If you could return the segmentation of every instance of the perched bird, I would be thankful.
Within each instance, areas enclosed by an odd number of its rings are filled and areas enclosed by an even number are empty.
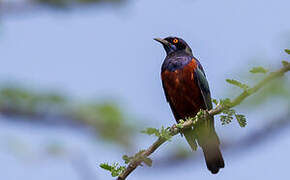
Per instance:
[[[190,117],[194,117],[201,109],[206,110],[212,109],[212,104],[210,91],[204,70],[199,61],[193,56],[191,48],[188,45],[183,39],[176,37],[168,37],[164,39],[158,38],[154,39],[162,44],[165,50],[167,55],[162,65],[161,72],[162,83],[166,98],[170,106],[177,123],[180,119],[184,119]],[[212,118],[200,123],[193,129],[186,130],[182,133],[193,150],[196,150],[196,141],[202,149],[204,154],[207,167],[213,174],[218,173],[219,169],[224,167],[224,161],[219,146],[220,142],[215,130],[213,116]]]

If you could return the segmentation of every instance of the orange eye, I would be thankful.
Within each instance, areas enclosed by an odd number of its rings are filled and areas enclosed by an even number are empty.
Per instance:
[[[178,39],[174,39],[173,42],[174,44],[175,42],[175,44],[179,42]]]

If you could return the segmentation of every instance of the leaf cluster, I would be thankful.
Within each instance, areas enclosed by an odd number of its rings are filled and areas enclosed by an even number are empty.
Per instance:
[[[222,125],[225,125],[231,123],[234,118],[236,119],[240,126],[241,127],[245,127],[247,124],[245,116],[241,114],[236,113],[236,111],[232,108],[231,107],[231,102],[229,98],[225,98],[227,99],[221,99],[219,103],[218,103],[216,99],[211,100],[217,105],[219,104],[220,105],[224,108],[222,112],[222,115],[220,115],[220,119],[222,123]]]
[[[226,79],[226,83],[227,81],[228,83],[236,86],[243,89],[244,91],[248,90],[249,86],[236,80],[232,79]]]
[[[144,155],[145,150],[141,150],[133,156],[123,155],[122,159],[123,159],[125,164],[128,164],[132,162],[142,162],[148,166],[151,167],[152,165],[152,159],[151,159]],[[118,176],[125,171],[126,167],[127,166],[122,166],[115,162],[111,165],[107,164],[109,163],[104,163],[100,164],[100,166],[101,168],[110,172],[112,177],[114,177]],[[141,164],[140,164],[141,166],[143,165]]]
[[[119,176],[126,168],[125,166],[121,166],[117,163],[112,163],[114,164],[110,165],[107,163],[104,163],[100,164],[100,167],[103,168],[103,169],[108,171],[111,172],[111,176],[114,177]]]
[[[226,109],[222,112],[222,116],[221,114],[220,119],[222,123],[222,125],[225,125],[231,123],[234,118],[235,117],[240,126],[240,127],[244,127],[248,124],[247,123],[245,116],[241,114],[237,114],[235,110],[233,109]]]
[[[169,132],[169,128],[164,128],[162,125],[161,129],[153,128],[148,128],[145,130],[144,130],[140,132],[146,134],[151,135],[155,135],[156,137],[163,138],[166,140],[170,140],[172,136],[171,135],[170,130]]]

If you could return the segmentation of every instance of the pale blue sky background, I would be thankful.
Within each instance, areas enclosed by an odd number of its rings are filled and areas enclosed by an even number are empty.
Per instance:
[[[156,1],[130,1],[126,6],[119,8],[112,8],[108,6],[74,10],[69,12],[42,11],[35,13],[2,16],[0,27],[0,79],[21,82],[29,86],[59,90],[77,98],[92,99],[106,97],[115,98],[121,102],[125,109],[134,115],[149,120],[140,122],[145,127],[167,126],[174,122],[168,105],[165,100],[161,86],[160,69],[165,53],[161,46],[152,40],[155,37],[163,37],[171,35],[181,36],[190,44],[196,57],[200,59],[206,71],[213,97],[226,97],[224,89],[230,87],[225,83],[224,78],[240,79],[240,71],[256,65],[264,65],[269,68],[278,68],[281,60],[287,56],[282,50],[290,47],[290,1],[284,0],[269,1],[255,0],[233,1],[229,0],[211,1],[207,0],[185,1],[164,0]],[[71,165],[71,158],[83,154],[88,163],[90,173],[98,179],[110,179],[109,174],[96,166],[101,162],[121,160],[121,156],[125,150],[95,140],[85,133],[63,127],[55,129],[43,127],[35,128],[25,124],[17,125],[0,120],[0,134],[2,150],[0,150],[0,179],[14,180],[21,179],[37,180],[42,179],[80,179]],[[190,160],[186,164],[167,168],[139,168],[129,179],[186,179],[190,177],[196,179],[273,179],[279,177],[287,180],[290,148],[290,140],[288,131],[283,131],[281,135],[253,149],[246,150],[240,155],[232,156],[230,152],[225,152],[226,168],[214,177],[207,171],[202,158],[192,166]],[[245,112],[249,122],[248,128],[242,129],[236,124],[225,127],[218,127],[218,133],[223,138],[236,138],[260,127],[265,119],[269,120],[281,112],[277,111],[265,114],[265,109],[258,109],[252,112]],[[69,154],[62,159],[49,159],[42,155],[47,141],[58,141],[65,144]],[[10,152],[5,146],[19,140],[28,144],[27,153]],[[175,140],[182,141],[180,137],[162,147],[152,158],[156,157],[169,146],[174,146]],[[139,147],[147,147],[153,138],[143,137]],[[269,103],[266,109],[271,109],[277,105]]]

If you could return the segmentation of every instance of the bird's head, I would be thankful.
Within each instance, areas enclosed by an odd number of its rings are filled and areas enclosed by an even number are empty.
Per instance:
[[[177,37],[168,37],[164,39],[160,38],[156,38],[153,40],[155,40],[162,44],[167,54],[167,55],[171,53],[179,51],[183,51],[188,54],[191,55],[192,55],[192,51],[188,44],[182,39]]]

